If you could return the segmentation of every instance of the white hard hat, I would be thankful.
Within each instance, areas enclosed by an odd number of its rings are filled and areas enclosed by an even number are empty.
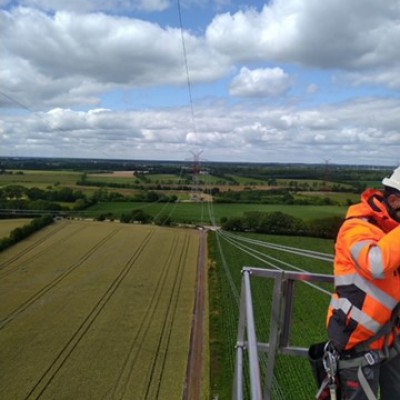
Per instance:
[[[389,178],[385,178],[382,180],[382,184],[387,187],[389,187],[398,190],[400,193],[400,167],[399,167],[395,169],[392,174]]]

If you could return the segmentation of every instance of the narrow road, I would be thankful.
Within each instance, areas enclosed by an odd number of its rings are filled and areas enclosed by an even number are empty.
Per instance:
[[[201,381],[203,369],[203,349],[204,345],[203,341],[204,335],[204,322],[206,286],[207,248],[207,233],[202,230],[200,240],[199,255],[197,271],[197,279],[196,294],[193,317],[192,326],[190,347],[188,364],[185,390],[183,396],[183,400],[200,400],[201,396]]]

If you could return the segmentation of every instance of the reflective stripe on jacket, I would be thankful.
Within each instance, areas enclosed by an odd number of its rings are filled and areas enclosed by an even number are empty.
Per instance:
[[[390,319],[393,310],[400,301],[400,278],[399,274],[400,260],[400,224],[391,219],[382,201],[383,197],[381,192],[371,189],[364,192],[361,198],[362,202],[349,208],[346,218],[338,234],[335,246],[334,274],[335,278],[335,292],[332,296],[327,318],[328,334],[330,339],[338,350],[348,350],[364,342],[374,336]],[[382,349],[385,339],[381,338],[369,345],[373,349]]]

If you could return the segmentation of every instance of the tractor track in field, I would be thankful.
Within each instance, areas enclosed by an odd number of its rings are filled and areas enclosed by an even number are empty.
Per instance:
[[[142,320],[138,329],[131,343],[119,375],[118,380],[113,388],[110,399],[122,399],[126,395],[131,377],[135,370],[139,357],[138,357],[142,347],[141,345],[149,332],[153,318],[156,312],[159,307],[163,290],[167,282],[167,277],[170,272],[175,253],[179,244],[178,241],[175,241],[169,252],[164,265],[160,267],[162,272],[159,276],[151,298],[146,309],[145,316]],[[172,298],[176,295],[177,300],[179,293],[172,291],[168,307],[164,316],[163,329],[163,333],[160,334],[158,342],[158,351],[160,348],[162,339],[168,328],[168,340],[172,329],[173,317],[168,323],[168,317],[171,313],[171,306]],[[148,398],[150,387],[155,383],[153,377],[157,362],[157,356],[151,367],[150,375],[147,379],[146,398]],[[181,261],[179,267],[176,271],[174,278],[174,287],[181,277],[182,263]],[[186,237],[184,247],[181,251],[180,260],[187,253],[189,243]],[[157,392],[159,390],[162,380],[162,374],[158,377]],[[164,364],[167,355],[165,351],[162,362]],[[176,302],[172,311],[174,313],[177,306]]]
[[[5,328],[9,323],[13,321],[15,317],[27,309],[58,284],[73,272],[92,256],[96,251],[120,231],[116,229],[102,239],[86,252],[77,263],[75,263],[70,266],[60,274],[27,299],[15,309],[4,318],[0,322],[0,330]]]
[[[63,366],[80,342],[111,298],[127,275],[135,264],[135,262],[147,245],[154,233],[150,232],[143,240],[129,260],[98,301],[75,332],[57,355],[53,361],[39,379],[26,396],[24,400],[36,400],[40,398],[49,386],[54,378]]]
[[[173,286],[169,301],[169,304],[165,316],[165,323],[159,337],[159,341],[156,354],[160,354],[164,344],[166,350],[163,353],[162,358],[158,357],[153,364],[152,369],[148,383],[145,399],[151,399],[150,390],[152,383],[157,382],[157,389],[155,398],[159,398],[160,389],[163,381],[163,375],[165,371],[165,366],[167,358],[170,341],[176,314],[183,276],[184,261],[186,260],[189,248],[189,237],[188,234],[185,238],[185,242],[180,253],[179,260],[179,266],[175,274]],[[157,364],[161,365],[159,376],[154,376]]]
[[[25,266],[29,262],[33,261],[39,257],[43,254],[47,252],[52,248],[58,246],[62,242],[83,230],[87,227],[81,227],[54,242],[49,246],[32,255],[32,256],[28,258],[23,260],[20,264],[13,265],[10,269],[5,269],[10,265],[18,260],[33,250],[42,243],[46,242],[49,238],[65,228],[65,225],[59,225],[57,229],[52,230],[16,255],[2,263],[0,270],[0,279],[19,270],[20,268]]]

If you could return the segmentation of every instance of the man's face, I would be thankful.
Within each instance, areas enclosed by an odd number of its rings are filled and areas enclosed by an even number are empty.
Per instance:
[[[388,202],[392,210],[391,214],[392,218],[399,222],[400,222],[400,192],[397,196],[397,194],[393,194],[389,195],[388,200]]]

